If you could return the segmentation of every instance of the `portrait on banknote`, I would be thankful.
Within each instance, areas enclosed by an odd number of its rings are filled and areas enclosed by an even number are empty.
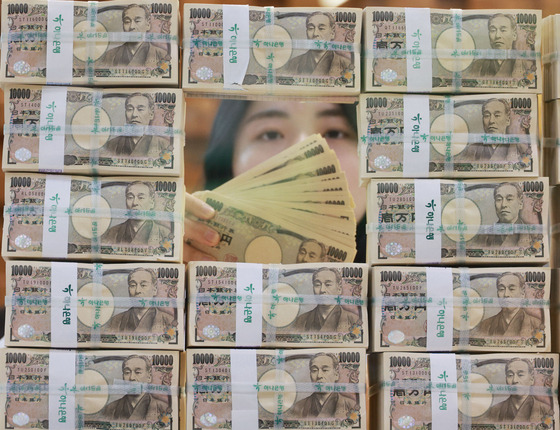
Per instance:
[[[109,67],[122,66],[157,68],[160,63],[165,60],[171,60],[167,51],[151,42],[145,41],[132,42],[128,41],[117,47],[109,49],[100,60],[100,65]],[[143,33],[147,34],[151,32],[151,13],[147,5],[141,4],[130,4],[123,9],[122,14],[122,30],[126,33],[130,32]]]
[[[138,244],[158,246],[167,238],[172,234],[170,228],[153,219],[142,219],[128,218],[127,220],[108,229],[101,239],[104,243],[127,244]],[[153,184],[149,182],[136,181],[128,184],[125,191],[125,199],[126,209],[144,211],[152,211],[157,208],[155,206],[155,190]]]
[[[526,338],[531,338],[539,331],[544,330],[544,323],[541,319],[529,313],[519,303],[502,306],[499,312],[495,315],[482,320],[475,330],[473,336],[497,336],[514,337],[518,336]],[[505,272],[496,278],[496,283],[497,297],[501,299],[526,299],[526,283],[523,275],[519,273]]]
[[[109,153],[119,156],[137,156],[158,158],[163,151],[170,150],[170,142],[168,138],[162,136],[148,135],[127,135],[114,137],[108,141],[104,147]],[[138,92],[132,94],[127,97],[124,104],[126,125],[135,126],[151,126],[155,115],[155,105],[153,97],[147,93],[142,93]]]
[[[133,332],[159,334],[164,333],[168,328],[173,327],[175,318],[169,313],[164,311],[157,307],[145,307],[134,306],[123,312],[113,315],[106,325],[106,331],[116,333]],[[132,298],[153,298],[157,296],[157,277],[156,272],[152,269],[138,267],[129,273],[127,279],[129,295]]]
[[[117,400],[110,402],[99,413],[107,419],[112,420],[147,421],[153,422],[159,420],[160,416],[170,412],[170,406],[168,401],[164,401],[150,393],[144,393],[138,394],[126,394]],[[151,361],[147,356],[141,355],[130,355],[122,362],[122,379],[127,382],[148,384],[152,383],[152,365]]]
[[[291,418],[337,418],[344,419],[349,416],[351,412],[359,410],[359,406],[355,400],[342,394],[334,392],[315,392],[307,397],[296,402],[288,412]],[[309,362],[309,377],[312,383],[323,383],[330,384],[338,382],[340,378],[339,371],[339,360],[335,354],[321,352],[313,356]]]
[[[486,135],[497,135],[497,142],[476,142],[469,144],[467,149],[460,157],[461,160],[469,161],[504,162],[518,163],[526,156],[530,156],[531,149],[529,144],[525,143],[498,143],[500,139],[504,140],[508,134],[512,134],[510,127],[512,120],[513,113],[509,101],[505,99],[491,98],[482,103],[481,114],[483,130]],[[525,128],[521,130],[527,134],[531,131]]]
[[[356,325],[359,319],[358,315],[351,312],[336,304],[318,304],[315,308],[298,316],[291,327],[294,330],[303,332],[316,331],[327,331],[345,333],[350,332],[352,327]],[[328,268],[324,267],[315,271],[312,276],[313,291],[314,295],[319,297],[323,295],[334,296],[342,295],[343,290],[341,273],[335,268]]]
[[[300,245],[296,259],[296,263],[303,263],[322,262],[326,261],[326,249],[324,244],[314,239],[306,239]]]
[[[539,423],[544,421],[545,417],[553,415],[552,407],[540,400],[535,395],[524,393],[511,394],[507,399],[492,406],[477,421],[485,423],[498,423],[527,422]],[[530,360],[521,358],[513,358],[506,363],[505,368],[505,384],[511,387],[518,386],[523,386],[530,387],[535,385],[535,370],[533,365]]]
[[[498,219],[494,224],[494,231],[489,234],[479,236],[487,247],[530,247],[535,239],[532,234],[515,231],[517,225],[521,231],[523,226],[526,224],[522,218],[521,212],[523,208],[523,191],[519,183],[515,182],[504,182],[497,185],[494,189],[493,196],[496,215]],[[513,229],[505,234],[499,233],[501,229],[509,226]]]
[[[295,57],[288,61],[283,70],[284,74],[305,75],[316,75],[339,76],[343,75],[344,71],[350,69],[351,63],[350,59],[338,53],[334,50],[324,49],[310,49],[305,53]],[[325,41],[335,41],[335,36],[336,24],[333,15],[329,12],[318,11],[308,15],[305,22],[307,39],[324,42]]]
[[[524,76],[527,70],[536,69],[535,61],[512,58],[503,59],[499,58],[485,58],[474,61],[469,71],[473,76],[488,77],[515,77],[519,78]],[[519,38],[515,16],[508,14],[498,13],[491,16],[488,20],[488,36],[491,49],[512,51],[516,49],[516,42]]]

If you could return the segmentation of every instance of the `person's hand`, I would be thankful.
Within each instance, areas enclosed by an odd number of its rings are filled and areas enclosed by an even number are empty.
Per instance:
[[[185,263],[192,261],[214,261],[217,259],[195,248],[197,244],[201,244],[211,246],[216,246],[219,242],[220,236],[215,230],[202,223],[185,217],[185,231],[183,255],[183,259]],[[185,201],[186,213],[192,215],[200,220],[208,220],[214,217],[215,211],[211,206],[190,194],[186,192]]]

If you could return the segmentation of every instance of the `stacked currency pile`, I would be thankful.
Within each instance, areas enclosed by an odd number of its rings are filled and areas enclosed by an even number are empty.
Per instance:
[[[179,89],[141,89],[135,88],[101,89],[70,87],[53,87],[18,85],[12,85],[4,87],[5,127],[2,169],[7,172],[27,172],[50,171],[87,175],[183,176],[183,162],[185,105],[182,93]]]
[[[188,322],[189,332],[188,347],[215,347],[258,346],[283,348],[290,347],[367,347],[369,331],[367,309],[368,287],[368,268],[366,264],[340,263],[307,263],[288,265],[256,265],[219,262],[210,264],[203,262],[191,262],[188,267],[189,303]],[[241,281],[250,278],[250,287]]]
[[[364,80],[366,92],[476,93],[542,93],[542,77],[540,57],[541,45],[541,10],[477,10],[368,7],[364,11],[364,31],[365,55]]]
[[[558,397],[558,354],[491,354],[469,355],[387,352],[378,356],[377,365],[378,383],[381,389],[377,396],[378,413],[377,424],[379,429],[403,429],[438,428],[453,429],[469,427],[476,428],[554,429],[559,420]]]
[[[365,411],[366,357],[364,350],[335,348],[326,350],[316,349],[277,350],[209,349],[188,349],[184,359],[186,368],[192,369],[186,379],[187,407],[186,430],[207,429],[241,425],[262,429],[290,428],[309,429],[340,429],[345,428],[366,429]]]
[[[506,352],[510,351],[537,352],[551,352],[552,337],[550,310],[551,272],[549,268],[480,268],[386,267],[374,267],[372,283],[374,290],[371,295],[375,298],[372,316],[372,350],[376,352],[415,351],[431,351],[441,341],[447,350],[481,352]],[[433,288],[434,279],[452,278],[446,293],[437,295],[438,290]],[[441,322],[437,321],[441,315],[446,316]],[[434,316],[438,324],[433,324]]]
[[[216,216],[206,223],[221,235],[220,243],[214,247],[192,244],[204,252],[215,257],[219,261],[290,264],[305,261],[342,262],[353,261],[356,252],[355,241],[356,222],[353,209],[354,203],[344,174],[334,151],[330,149],[325,139],[318,135],[313,135],[211,191],[196,192],[196,196],[216,209]],[[316,260],[302,260],[299,254],[302,248],[312,250],[319,255]]]
[[[300,98],[355,96],[360,93],[360,47],[362,24],[362,10],[350,8],[299,8],[201,4],[188,5],[184,6],[183,27],[184,46],[183,71],[183,89],[189,93],[209,93],[227,97],[235,97],[258,94],[263,95],[288,95]]]
[[[549,220],[549,180],[541,174],[538,97],[543,87],[540,59],[541,39],[541,11],[528,10],[449,10],[371,7],[364,10],[364,89],[358,109],[359,127],[360,178],[367,187],[367,260],[374,265],[372,280],[371,351],[384,353],[375,357],[378,390],[376,404],[378,429],[426,428],[447,429],[474,427],[509,428],[513,421],[527,428],[552,428],[558,424],[558,355],[548,353],[556,331],[550,313],[551,271],[532,266],[550,262]],[[495,353],[472,356],[448,354],[453,351]],[[511,356],[502,353],[522,350],[531,354]],[[392,94],[388,92],[425,94]],[[432,264],[445,267],[423,267]]]
[[[177,86],[179,82],[178,53],[179,18],[179,2],[175,0],[165,0],[156,3],[140,0],[132,4],[124,0],[110,0],[99,4],[93,1],[55,2],[44,0],[18,1],[10,0],[2,2],[2,39],[0,84],[41,84],[127,86]]]
[[[1,382],[5,418],[0,428],[38,428],[70,429],[93,427],[179,430],[180,358],[178,350],[184,350],[185,267],[182,263],[184,202],[184,130],[185,104],[181,90],[176,90],[179,80],[178,35],[179,3],[175,0],[153,3],[144,1],[66,2],[40,0],[28,2],[2,2],[2,73],[0,81],[4,86],[6,124],[2,166],[6,174],[2,257],[7,258],[6,349],[0,352],[7,373]],[[71,348],[66,352],[50,348]]]
[[[22,429],[45,428],[56,429],[101,428],[128,428],[132,425],[137,429],[157,429],[179,430],[178,394],[179,390],[179,353],[175,351],[137,351],[133,350],[89,351],[78,351],[12,348],[0,350],[0,363],[6,370],[0,378],[3,389],[0,395],[0,401],[4,408],[4,416],[0,429]]]

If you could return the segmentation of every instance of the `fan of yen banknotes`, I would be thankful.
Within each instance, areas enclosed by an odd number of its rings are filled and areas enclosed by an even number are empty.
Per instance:
[[[207,223],[221,235],[220,243],[214,248],[196,245],[201,250],[216,257],[220,261],[232,261],[262,263],[338,262],[353,261],[356,252],[355,239],[356,222],[353,210],[354,204],[346,179],[334,152],[320,135],[313,135],[213,190],[200,192],[194,195],[216,208],[216,216]]]

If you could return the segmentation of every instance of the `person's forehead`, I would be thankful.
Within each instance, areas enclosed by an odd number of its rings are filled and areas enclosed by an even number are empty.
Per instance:
[[[131,276],[131,280],[133,280],[137,278],[150,279],[151,281],[151,276],[149,272],[143,270],[135,272]]]
[[[499,101],[495,100],[494,100],[487,103],[484,108],[485,111],[494,110],[500,110],[505,111],[505,107],[503,103]]]
[[[149,193],[149,189],[147,185],[143,184],[134,184],[130,186],[129,185],[128,191],[131,192],[136,192],[140,193],[142,192]]]
[[[496,192],[501,195],[508,195],[510,194],[517,195],[517,190],[514,185],[505,184],[507,185],[503,185],[499,186]]]
[[[145,363],[143,359],[136,357],[135,358],[131,358],[126,360],[125,362],[125,366],[128,367],[137,367],[144,366],[145,368]]]
[[[321,14],[317,14],[317,15],[312,16],[309,18],[309,22],[311,23],[315,22],[316,23],[321,23],[330,24],[330,22],[329,18],[325,15]]]
[[[520,370],[528,370],[528,364],[525,362],[521,360],[517,360],[508,364],[508,369],[515,370],[513,369]]]
[[[498,26],[502,26],[506,24],[511,27],[511,23],[510,19],[504,16],[496,16],[498,17],[491,18],[489,22],[490,25]]]
[[[499,281],[499,285],[505,285],[503,286],[514,284],[517,286],[521,285],[520,284],[518,277],[514,275],[505,275],[501,277]]]
[[[130,8],[125,11],[125,16],[136,16],[140,15],[144,17],[146,13],[145,14],[145,10],[142,7],[136,6]]]
[[[320,246],[318,243],[312,242],[307,242],[303,244],[302,243],[302,248],[309,251],[320,251]]]
[[[131,104],[142,105],[149,105],[148,100],[145,96],[141,95],[137,95],[129,98],[126,103],[127,105]]]
[[[332,367],[332,360],[330,357],[326,356],[318,356],[320,357],[315,357],[311,360],[311,364],[322,365],[322,366],[327,365],[331,365]]]
[[[322,270],[316,274],[315,278],[328,279],[336,279],[336,276],[332,271],[328,270]]]

